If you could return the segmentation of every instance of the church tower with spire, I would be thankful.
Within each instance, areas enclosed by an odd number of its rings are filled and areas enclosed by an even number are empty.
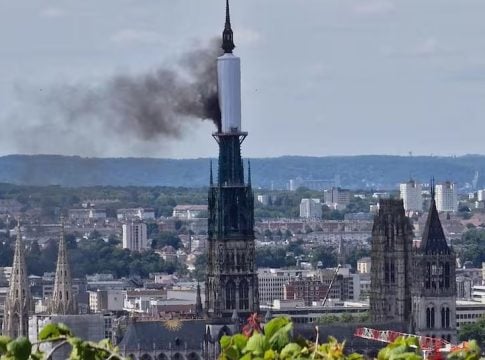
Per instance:
[[[453,250],[447,243],[436,206],[434,186],[434,181],[431,181],[431,204],[424,230],[420,247],[414,251],[414,269],[415,278],[412,291],[412,330],[415,334],[441,338],[455,343],[457,334],[456,327],[456,283],[455,279],[456,263],[456,256]]]
[[[53,293],[49,310],[51,314],[62,315],[77,315],[77,303],[73,292],[70,269],[68,258],[67,249],[65,241],[64,226],[63,218],[61,218],[61,230],[58,249],[58,256]]]
[[[15,247],[13,263],[9,289],[5,304],[3,326],[3,335],[13,338],[20,336],[28,337],[28,331],[29,313],[31,309],[31,297],[25,258],[25,251],[19,223],[17,227],[17,237]]]
[[[241,145],[248,133],[241,130],[241,98],[240,75],[240,59],[233,54],[234,44],[230,19],[229,2],[226,0],[226,19],[222,39],[222,47],[224,54],[217,59],[218,89],[221,114],[221,123],[217,133],[213,134],[219,146],[218,174],[215,183],[212,177],[212,168],[210,187],[208,197],[209,212],[208,227],[208,259],[205,288],[205,309],[209,324],[235,324],[246,319],[249,314],[259,311],[258,281],[255,263],[254,218],[254,203],[248,162],[248,178],[246,183],[241,152]]]

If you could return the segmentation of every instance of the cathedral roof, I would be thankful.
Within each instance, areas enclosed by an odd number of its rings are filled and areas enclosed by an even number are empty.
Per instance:
[[[447,244],[446,239],[439,216],[434,198],[432,198],[431,204],[426,223],[423,232],[422,240],[420,250],[426,253],[450,253],[450,249]]]
[[[204,341],[205,331],[205,320],[182,320],[174,319],[172,320],[148,321],[134,321],[128,327],[122,340],[118,345],[120,349],[125,352],[134,351],[139,349],[143,350],[162,349],[171,349],[175,352],[179,349],[184,352],[186,347],[190,350],[200,350]]]

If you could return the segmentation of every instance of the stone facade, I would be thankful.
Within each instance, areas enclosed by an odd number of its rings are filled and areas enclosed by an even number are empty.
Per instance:
[[[371,272],[370,313],[373,322],[398,322],[409,323],[411,311],[412,253],[413,228],[410,220],[406,217],[402,200],[388,199],[381,199],[379,203],[379,211],[375,218],[372,233]]]
[[[456,256],[453,250],[447,243],[439,217],[433,193],[430,209],[424,231],[420,248],[415,250],[414,259],[415,278],[412,290],[412,331],[419,335],[439,337],[452,342],[456,342]]]

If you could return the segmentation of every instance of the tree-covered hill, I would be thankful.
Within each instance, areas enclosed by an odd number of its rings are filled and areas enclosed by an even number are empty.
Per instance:
[[[432,175],[439,181],[448,179],[458,182],[460,188],[465,188],[467,184],[471,184],[476,171],[479,171],[478,186],[485,187],[485,156],[471,155],[456,157],[416,156],[410,157],[365,155],[359,156],[308,157],[296,156],[251,159],[253,182],[255,186],[269,188],[273,184],[276,190],[286,188],[289,179],[301,178],[307,180],[327,180],[332,181],[338,174],[341,186],[356,189],[395,189],[398,183],[411,177],[426,182]],[[84,158],[76,156],[36,155],[11,155],[0,157],[0,182],[28,185],[58,185],[75,187],[80,186],[106,185],[121,186],[133,185],[140,186],[174,186],[199,187],[208,185],[209,165],[210,159],[205,158],[176,160],[172,159],[132,158]],[[215,168],[218,161],[213,161]]]

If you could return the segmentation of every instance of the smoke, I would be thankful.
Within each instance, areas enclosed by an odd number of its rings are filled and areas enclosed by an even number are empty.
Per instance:
[[[134,137],[143,142],[165,139],[182,138],[193,122],[204,120],[211,120],[219,130],[221,117],[218,101],[216,59],[221,53],[220,42],[214,39],[208,45],[186,53],[181,56],[179,62],[170,66],[160,67],[152,71],[135,75],[118,74],[95,85],[80,83],[73,85],[60,84],[44,90],[40,93],[23,93],[24,101],[34,102],[38,108],[36,115],[46,120],[37,125],[41,132],[51,132],[52,128],[62,129],[66,132],[79,130],[79,135],[86,137],[96,132],[102,131],[108,136],[114,132],[126,138]]]

